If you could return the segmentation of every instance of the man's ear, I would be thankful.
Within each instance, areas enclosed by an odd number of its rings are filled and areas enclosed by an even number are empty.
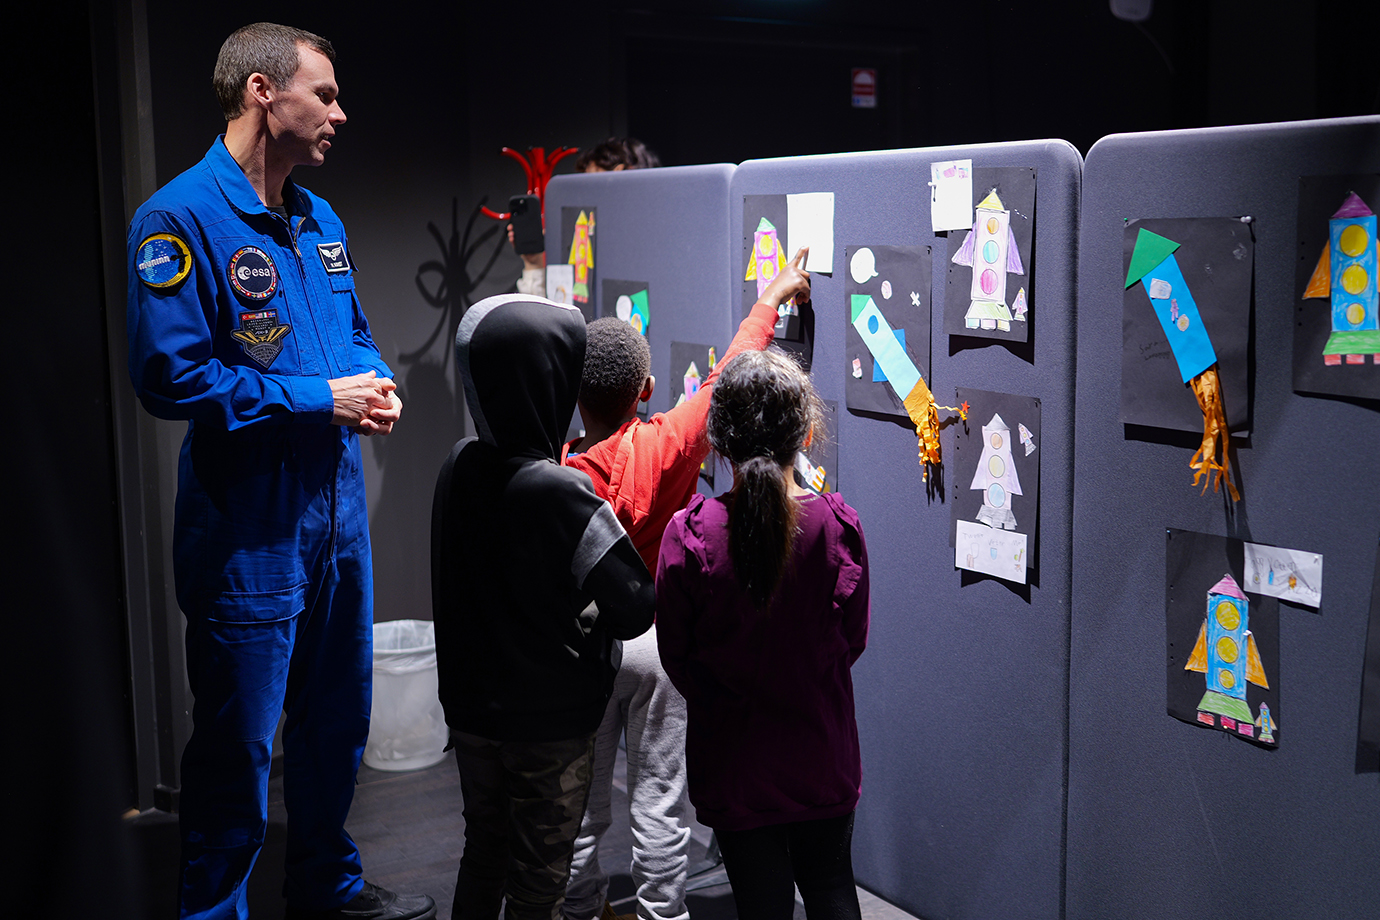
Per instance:
[[[245,100],[246,106],[255,105],[266,108],[272,103],[276,94],[273,84],[265,74],[255,72],[248,77],[245,87]]]
[[[648,402],[654,390],[655,382],[655,377],[649,374],[639,396],[639,402]]]

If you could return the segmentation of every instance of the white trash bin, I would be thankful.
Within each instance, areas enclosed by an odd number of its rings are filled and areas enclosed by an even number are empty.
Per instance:
[[[443,759],[448,736],[442,705],[439,700],[434,625],[431,621],[405,619],[375,623],[373,629],[373,695],[370,730],[363,756],[364,763],[371,768],[384,771],[406,771],[428,767]]]

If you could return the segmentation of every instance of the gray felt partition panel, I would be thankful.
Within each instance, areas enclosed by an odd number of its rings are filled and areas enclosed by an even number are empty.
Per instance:
[[[735,239],[729,227],[728,188],[735,167],[726,163],[705,165],[587,174],[560,175],[552,179],[546,191],[546,252],[549,263],[568,262],[569,252],[561,238],[561,209],[595,206],[595,316],[613,315],[614,303],[603,304],[604,279],[648,282],[650,319],[648,333],[656,386],[649,406],[653,413],[669,409],[683,384],[666,378],[672,341],[713,345],[722,357],[737,326],[736,291],[731,278]]]
[[[1301,177],[1380,172],[1380,119],[1367,118],[1113,136],[1100,140],[1086,158],[1079,244],[1076,432],[1066,915],[1071,918],[1162,917],[1380,917],[1380,784],[1373,753],[1368,764],[1358,757],[1357,723],[1367,618],[1380,518],[1380,404],[1300,395],[1291,388],[1297,264],[1314,265],[1320,251],[1299,252],[1297,219]],[[1123,428],[1118,411],[1122,366],[1123,222],[1125,218],[1238,217],[1254,217],[1253,430],[1249,439],[1233,439],[1232,463],[1243,491],[1239,505],[1193,487],[1188,463],[1197,444]],[[1280,744],[1273,750],[1166,715],[1166,527],[1322,553],[1324,561],[1321,609],[1279,604],[1278,673]]]
[[[921,918],[1051,918],[1061,910],[1072,469],[1074,275],[1081,158],[1067,142],[1053,140],[744,162],[732,177],[731,201],[736,279],[743,272],[743,196],[828,191],[835,193],[834,273],[811,275],[817,326],[813,373],[823,398],[839,403],[838,490],[860,513],[868,543],[872,584],[872,623],[868,649],[852,670],[865,775],[852,848],[857,882]],[[955,386],[1039,397],[1042,409],[1038,566],[1028,588],[956,570],[949,537],[951,480],[944,496],[927,499],[913,427],[851,414],[845,406],[845,247],[857,245],[931,245],[930,384],[941,404],[953,404]],[[1013,346],[943,333],[945,268],[967,231],[938,236],[930,229],[929,163],[970,157],[975,167],[1034,167],[1037,171],[1034,304],[1030,343]],[[941,434],[946,468],[953,468],[953,429]],[[975,434],[985,420],[969,419]]]

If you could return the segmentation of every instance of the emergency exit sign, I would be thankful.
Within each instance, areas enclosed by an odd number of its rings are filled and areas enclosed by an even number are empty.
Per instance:
[[[852,68],[852,107],[859,108],[876,108],[876,94],[877,72],[875,68]]]

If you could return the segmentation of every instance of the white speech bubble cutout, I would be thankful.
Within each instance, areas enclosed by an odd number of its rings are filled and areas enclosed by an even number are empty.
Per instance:
[[[625,322],[629,321],[632,313],[632,301],[628,295],[621,295],[617,298],[615,310],[617,318]]]
[[[875,269],[875,255],[869,248],[863,247],[854,253],[850,262],[850,273],[854,281],[859,284],[863,284],[870,279],[877,276]]]

